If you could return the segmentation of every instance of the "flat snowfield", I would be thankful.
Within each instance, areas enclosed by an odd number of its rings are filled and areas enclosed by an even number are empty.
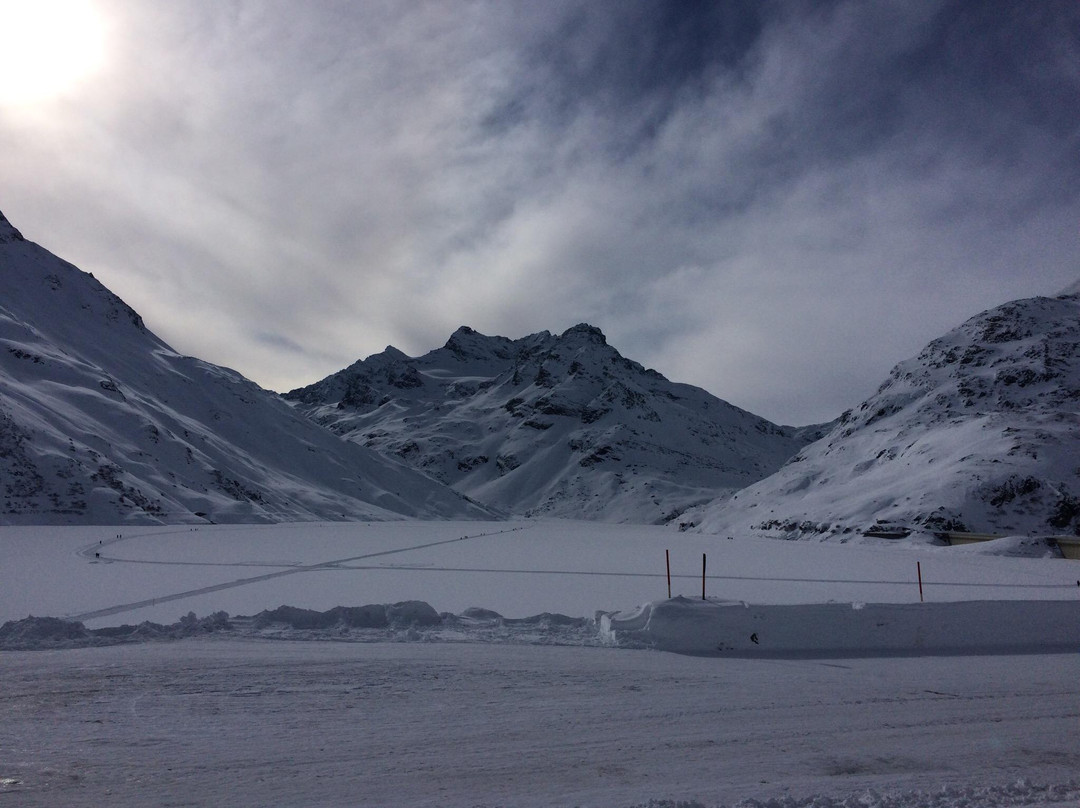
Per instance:
[[[552,520],[516,522],[412,522],[140,527],[3,527],[0,536],[4,580],[0,592],[0,622],[36,615],[79,619],[92,628],[151,620],[169,624],[190,610],[201,616],[217,611],[249,615],[285,604],[311,609],[413,600],[427,601],[438,611],[460,612],[470,607],[483,607],[513,618],[548,612],[591,618],[599,610],[625,610],[667,596],[665,550],[669,550],[673,595],[701,598],[702,555],[706,556],[706,593],[710,597],[764,604],[853,603],[918,603],[920,570],[925,601],[992,600],[1080,600],[1080,564],[1058,558],[989,556],[981,546],[957,547],[914,546],[881,539],[860,539],[846,545],[779,541],[681,533],[668,528]],[[1030,550],[1007,543],[991,552],[1046,554],[1046,547]]]
[[[502,630],[473,627],[312,632],[239,630],[189,640],[0,653],[0,806],[654,806],[744,806],[748,808],[1073,808],[1080,803],[1080,646],[1068,653],[962,655],[957,653],[799,657],[696,656],[604,646],[603,632],[522,621]],[[818,635],[841,603],[859,617],[875,614],[873,604],[895,604],[882,613],[902,630],[920,610],[917,570],[922,570],[924,598],[942,608],[964,599],[985,625],[1046,607],[1058,616],[1080,598],[1080,566],[1017,540],[974,549],[865,542],[844,546],[685,535],[660,528],[573,523],[401,523],[185,528],[4,528],[0,621],[47,615],[74,618],[99,627],[220,611],[250,615],[284,604],[310,609],[423,599],[446,613],[481,606],[515,618],[551,611],[578,617],[621,610],[635,626],[634,607],[653,601],[649,636],[687,638],[687,629],[729,619],[752,654],[772,641],[791,604],[804,634]],[[691,600],[667,602],[664,549],[672,556],[672,593]],[[708,554],[706,591],[715,603],[701,601],[701,554]]]
[[[719,805],[893,808],[1077,805],[1079,800],[1080,656],[1065,655],[827,660],[704,659],[650,651],[507,645],[234,641],[211,640],[3,654],[0,737],[1,806],[475,806],[633,806],[654,800]]]

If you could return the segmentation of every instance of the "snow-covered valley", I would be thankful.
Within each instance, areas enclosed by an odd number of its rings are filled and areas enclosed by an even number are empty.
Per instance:
[[[443,347],[413,358],[391,347],[287,396],[291,403],[225,368],[178,354],[147,329],[140,316],[95,279],[27,240],[0,215],[0,521],[9,524],[187,524],[390,519],[555,517],[635,524],[670,524],[716,535],[845,539],[872,530],[895,528],[927,535],[953,531],[1041,536],[1080,532],[1080,297],[1072,286],[1057,296],[1014,301],[976,315],[895,367],[878,392],[828,425],[795,428],[772,423],[691,385],[675,383],[621,355],[597,328],[582,323],[557,336],[544,331],[514,340],[459,327]]]
[[[1076,289],[985,311],[899,366],[878,392],[817,439],[819,429],[780,427],[626,360],[589,325],[512,340],[459,329],[445,347],[414,359],[390,349],[296,394],[292,405],[233,371],[178,354],[149,332],[138,315],[93,278],[26,240],[0,216],[0,544],[4,574],[0,594],[0,803],[15,805],[711,805],[781,808],[949,808],[1077,805],[1076,684],[1080,670],[1080,562],[1065,560],[1050,533],[1078,531],[1077,410],[1080,387]],[[1017,534],[965,547],[945,546],[934,533],[967,528]]]

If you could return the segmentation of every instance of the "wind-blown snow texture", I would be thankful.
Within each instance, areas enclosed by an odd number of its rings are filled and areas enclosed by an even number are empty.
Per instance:
[[[709,532],[754,532],[791,538],[811,536],[837,537],[884,523],[918,530],[1034,534],[1080,534],[1080,295],[1080,287],[1070,287],[1063,296],[1015,301],[981,313],[927,346],[918,356],[897,366],[875,395],[844,415],[828,435],[803,449],[776,474],[727,500],[707,507],[700,516],[702,529]]]
[[[737,408],[694,386],[674,383],[619,354],[597,328],[582,323],[557,336],[544,332],[517,339],[483,335],[464,326],[455,332],[445,346],[415,359],[391,347],[315,384],[286,394],[319,421],[342,435],[410,463],[481,503],[517,515],[585,518],[621,522],[657,523],[675,520],[682,511],[767,476],[819,432],[779,426]]]
[[[295,413],[284,401],[230,370],[178,354],[148,330],[139,315],[92,277],[27,240],[0,215],[0,524],[244,521],[327,519],[387,519],[404,515],[430,518],[479,516],[485,512],[447,488],[405,466],[340,439]]]

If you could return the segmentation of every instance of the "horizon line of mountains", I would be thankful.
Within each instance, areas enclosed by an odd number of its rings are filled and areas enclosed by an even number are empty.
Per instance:
[[[95,279],[26,239],[0,213],[0,524],[80,524],[257,522],[322,520],[562,518],[678,525],[685,530],[841,540],[874,527],[1039,534],[1080,533],[1080,284],[1055,297],[1014,301],[975,316],[895,368],[876,393],[829,424],[797,428],[772,423],[693,386],[671,381],[618,353],[599,329],[583,323],[556,335],[545,331],[512,340],[459,327],[443,346],[416,358],[391,347],[312,384],[278,396],[231,370],[176,353],[147,329],[140,316]]]

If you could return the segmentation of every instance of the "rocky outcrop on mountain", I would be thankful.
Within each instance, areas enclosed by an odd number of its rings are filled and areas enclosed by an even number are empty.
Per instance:
[[[887,527],[929,532],[962,531],[1037,534],[1080,534],[1080,284],[1054,298],[1021,299],[981,313],[929,345],[918,356],[897,366],[875,395],[844,415],[828,435],[803,449],[777,473],[726,501],[709,506],[698,516],[704,530],[716,532],[756,532],[785,537],[841,537]]]
[[[25,239],[20,232],[10,224],[1,211],[0,214],[0,244],[12,243],[16,241],[22,241]]]
[[[582,323],[558,335],[542,332],[517,339],[484,335],[463,326],[442,347],[415,359],[392,347],[313,384],[286,394],[298,407],[339,435],[400,459],[482,503],[509,513],[632,522],[664,522],[724,491],[736,490],[771,473],[811,438],[809,433],[776,425],[733,406],[694,386],[674,383],[620,354],[597,328]]]
[[[0,524],[99,524],[222,521],[290,521],[315,519],[466,518],[490,515],[452,490],[401,463],[340,439],[301,416],[278,397],[231,370],[176,353],[147,329],[140,316],[98,281],[24,238],[0,215]]]

